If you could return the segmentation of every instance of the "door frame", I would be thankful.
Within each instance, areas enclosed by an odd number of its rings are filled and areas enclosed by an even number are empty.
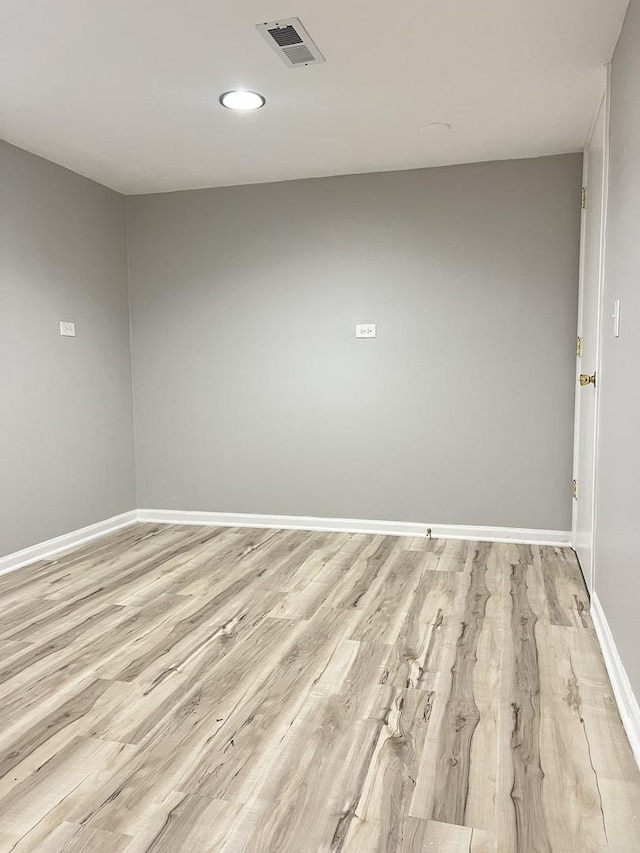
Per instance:
[[[585,145],[585,155],[590,146],[601,109],[604,110],[604,129],[600,249],[596,314],[596,349],[595,370],[599,381],[602,376],[602,355],[604,296],[606,258],[609,173],[609,146],[611,91],[611,65],[607,64],[604,91],[589,131]],[[593,484],[591,530],[592,535],[591,552],[592,557],[590,594],[594,591],[596,575],[597,506],[598,490],[600,399],[600,380],[595,387],[594,411]],[[580,390],[579,379],[581,365],[580,358],[576,356],[573,473],[574,478],[578,477],[578,466],[580,454]],[[586,235],[586,216],[583,212],[581,219],[581,229],[579,279],[578,321],[577,336],[581,336],[583,321]],[[577,500],[572,500],[572,523],[571,544],[575,550],[577,530]],[[583,187],[587,187],[587,206],[588,204],[588,158],[585,156],[583,171]]]

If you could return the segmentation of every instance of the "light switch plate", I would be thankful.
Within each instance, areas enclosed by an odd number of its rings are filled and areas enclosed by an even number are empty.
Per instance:
[[[356,324],[356,338],[376,338],[376,324]]]
[[[75,323],[68,321],[60,321],[60,335],[65,336],[75,336]]]
[[[613,321],[613,333],[615,338],[620,338],[620,299],[616,299],[614,303],[614,311],[612,315]]]

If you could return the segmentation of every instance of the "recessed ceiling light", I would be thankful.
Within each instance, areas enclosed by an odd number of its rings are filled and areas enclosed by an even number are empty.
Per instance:
[[[439,134],[443,134],[451,130],[451,125],[445,122],[435,121],[436,122],[431,122],[420,128],[420,132],[425,133],[433,134],[434,135]]]
[[[266,99],[260,94],[256,92],[240,90],[233,90],[224,93],[220,96],[219,100],[222,106],[228,109],[238,111],[251,111],[259,109],[265,105]]]

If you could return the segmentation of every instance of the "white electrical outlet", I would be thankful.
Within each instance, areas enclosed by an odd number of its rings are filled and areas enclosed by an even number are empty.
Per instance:
[[[60,336],[75,336],[75,323],[68,321],[60,321]]]
[[[376,324],[356,324],[356,338],[376,338]]]

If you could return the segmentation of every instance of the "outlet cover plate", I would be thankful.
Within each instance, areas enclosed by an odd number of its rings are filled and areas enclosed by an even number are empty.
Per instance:
[[[75,336],[75,323],[68,321],[60,321],[60,336]]]
[[[356,324],[356,338],[376,338],[376,324]]]

